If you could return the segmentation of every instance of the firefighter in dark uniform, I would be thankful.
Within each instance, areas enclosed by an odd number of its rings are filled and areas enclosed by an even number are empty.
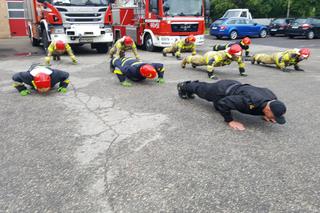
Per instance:
[[[216,110],[219,111],[231,128],[238,130],[245,130],[244,126],[241,122],[234,121],[231,112],[232,110],[236,110],[246,114],[257,115],[261,115],[266,121],[274,123],[284,124],[286,121],[283,115],[286,113],[286,106],[282,102],[278,100],[275,94],[267,88],[256,87],[249,84],[241,84],[240,82],[233,80],[221,80],[215,83],[208,83],[196,81],[190,81],[179,83],[177,86],[179,96],[184,99],[194,98],[194,93],[201,98],[213,103]]]
[[[311,53],[310,49],[306,48],[301,48],[303,49],[290,49],[283,52],[278,52],[271,54],[262,54],[264,53],[259,54],[255,54],[252,58],[251,62],[253,65],[256,61],[257,64],[263,63],[261,64],[275,64],[277,68],[285,72],[290,71],[285,68],[289,66],[294,66],[295,71],[305,71],[299,67],[298,63],[299,63],[304,60],[308,59]]]
[[[241,47],[245,52],[245,56],[248,57],[249,57],[250,53],[249,48],[250,43],[251,45],[251,39],[247,37],[246,37],[241,40],[242,41],[237,42],[229,43],[225,45],[220,45],[218,44],[213,46],[213,51],[218,51],[225,50],[235,44],[237,44],[241,46]]]
[[[160,84],[161,84],[165,83],[164,78],[164,73],[165,69],[162,63],[150,63],[141,62],[140,60],[132,58],[122,57],[124,58],[115,58],[111,60],[111,66],[110,66],[114,74],[116,74],[120,82],[123,86],[128,87],[132,86],[130,82],[127,81],[127,78],[133,81],[137,82],[142,81],[146,79],[155,80]]]
[[[14,82],[13,86],[17,89],[21,96],[25,96],[31,93],[31,90],[26,87],[28,84],[32,89],[36,90],[40,93],[46,93],[58,83],[59,83],[58,92],[65,93],[67,92],[67,88],[69,83],[69,73],[60,70],[52,69],[44,66],[32,65],[29,70],[25,72],[21,72],[14,74],[12,78]]]

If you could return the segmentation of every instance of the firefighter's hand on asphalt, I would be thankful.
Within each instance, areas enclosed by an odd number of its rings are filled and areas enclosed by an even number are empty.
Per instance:
[[[64,94],[67,93],[67,88],[63,87],[59,87],[58,89],[58,93],[59,92]]]
[[[48,56],[46,57],[45,58],[45,63],[46,65],[50,65],[50,57]]]
[[[158,78],[157,81],[157,83],[162,84],[166,83],[164,82],[166,81],[162,78]]]
[[[72,56],[71,59],[73,63],[73,64],[77,64],[77,60],[75,56]]]
[[[26,96],[31,93],[31,91],[27,89],[20,91],[20,95],[22,96]]]
[[[244,125],[241,123],[236,121],[232,121],[228,123],[229,126],[235,130],[244,131],[245,129]]]
[[[273,119],[269,119],[268,117],[264,116],[263,115],[263,119],[267,122],[275,123],[277,122]]]
[[[131,83],[127,81],[123,81],[121,84],[122,86],[126,87],[130,87],[133,85]]]

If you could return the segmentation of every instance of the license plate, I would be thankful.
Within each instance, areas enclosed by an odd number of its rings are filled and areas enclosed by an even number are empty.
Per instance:
[[[297,29],[299,27],[297,26],[292,26],[293,29]]]
[[[277,29],[271,29],[271,31],[277,31]]]
[[[93,42],[93,38],[82,38],[78,41],[80,42],[85,43],[92,43]]]
[[[217,27],[212,27],[212,29],[217,29]]]

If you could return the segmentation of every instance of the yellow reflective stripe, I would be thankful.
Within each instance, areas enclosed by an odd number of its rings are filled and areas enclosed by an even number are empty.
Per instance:
[[[128,62],[126,61],[130,60],[134,58],[125,58],[121,60],[123,61],[122,62],[121,66],[124,66],[125,62]]]
[[[131,65],[132,66],[142,64],[145,62],[136,62]]]
[[[22,83],[18,83],[16,82],[11,85],[14,87],[21,86],[25,85]]]
[[[122,71],[118,69],[115,69],[114,71],[114,75],[115,74],[123,75]]]
[[[115,60],[119,59],[117,58],[115,58],[112,60],[112,64],[114,64]]]
[[[160,72],[164,72],[165,70],[164,66],[160,71]]]
[[[70,82],[70,80],[68,79],[64,81],[65,83],[69,84]]]
[[[32,81],[32,83],[35,89],[37,89],[37,88],[34,81]]]

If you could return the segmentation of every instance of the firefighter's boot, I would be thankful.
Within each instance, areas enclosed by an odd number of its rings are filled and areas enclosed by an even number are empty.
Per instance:
[[[184,70],[186,67],[187,61],[187,57],[186,57],[182,60],[181,65],[181,66]]]

